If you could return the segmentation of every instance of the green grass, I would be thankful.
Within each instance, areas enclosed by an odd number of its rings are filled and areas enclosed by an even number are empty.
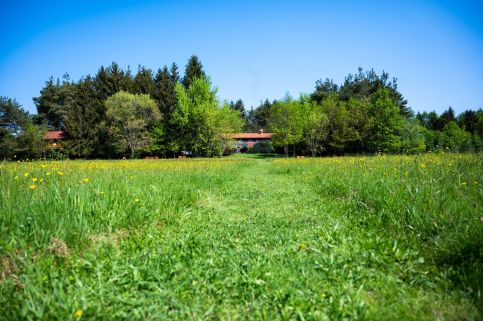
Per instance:
[[[317,159],[283,159],[256,155],[214,159],[155,161],[88,161],[0,163],[0,320],[69,320],[90,319],[113,320],[476,320],[482,319],[483,255],[483,170],[481,154],[430,154],[422,156],[341,157]]]

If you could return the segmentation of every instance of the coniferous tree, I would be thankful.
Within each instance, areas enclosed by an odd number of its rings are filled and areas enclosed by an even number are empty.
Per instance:
[[[147,94],[152,96],[154,92],[154,89],[155,85],[153,77],[153,73],[151,69],[148,69],[143,66],[139,66],[138,71],[135,77],[134,78],[134,92],[138,94]]]
[[[37,119],[39,123],[45,123],[49,129],[54,130],[58,130],[62,129],[63,123],[63,115],[64,95],[62,86],[58,78],[55,83],[52,77],[45,83],[44,89],[43,87],[40,92],[40,96],[32,98],[36,106],[38,115]]]
[[[158,69],[156,74],[154,83],[155,85],[153,97],[157,104],[162,116],[162,128],[156,128],[157,136],[156,142],[158,149],[162,148],[158,145],[161,145],[164,150],[168,149],[173,139],[174,131],[171,121],[172,113],[177,103],[177,99],[175,89],[176,83],[174,81],[177,77],[175,68],[172,68],[174,74],[170,74],[166,66],[162,69]]]
[[[448,109],[443,112],[439,118],[439,129],[443,129],[447,124],[451,122],[456,121],[456,119],[454,111],[451,106]]]
[[[247,117],[246,112],[243,101],[240,99],[239,99],[235,102],[231,101],[229,104],[230,108],[239,112],[241,117],[244,119],[248,118]]]
[[[390,99],[398,106],[400,115],[407,118],[413,115],[412,110],[407,106],[407,102],[397,88],[397,79],[395,78],[389,81],[389,74],[383,71],[383,72],[380,76],[372,69],[363,73],[363,69],[359,66],[357,74],[350,74],[346,77],[342,86],[340,86],[339,91],[340,99],[347,101],[351,98],[361,99],[369,97],[381,88],[387,88]]]
[[[109,97],[120,91],[133,92],[134,86],[132,76],[130,71],[128,68],[126,71],[122,70],[116,62],[114,62],[106,68],[102,66],[97,73],[95,79],[95,85],[98,92],[102,101]]]
[[[270,110],[272,106],[277,102],[275,101],[271,102],[267,99],[257,107],[251,110],[248,114],[248,126],[249,131],[253,131],[266,130],[268,126],[268,120],[270,116]]]
[[[170,73],[170,75],[172,82],[176,84],[177,83],[180,81],[179,71],[178,70],[178,66],[173,62],[171,66]]]
[[[182,82],[183,86],[187,89],[189,88],[194,79],[206,79],[206,75],[204,71],[203,72],[203,67],[200,61],[197,56],[193,55],[194,56],[191,56],[187,64],[185,69],[185,73]]]
[[[314,93],[311,94],[311,99],[317,102],[318,103],[320,103],[330,95],[330,94],[337,93],[338,89],[338,85],[334,83],[332,79],[326,78],[325,81],[320,80],[316,81],[316,87]]]
[[[105,125],[105,120],[104,109],[95,89],[93,77],[87,76],[71,87],[71,97],[65,105],[66,113],[64,121],[65,129],[69,138],[65,143],[66,150],[70,156],[75,157],[88,158],[96,156],[100,147],[101,138],[103,137],[102,132]]]

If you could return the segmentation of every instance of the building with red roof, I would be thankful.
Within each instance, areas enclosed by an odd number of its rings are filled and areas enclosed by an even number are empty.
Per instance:
[[[263,141],[269,141],[273,138],[273,133],[264,133],[261,129],[261,131],[253,133],[234,133],[229,135],[230,138],[237,141],[236,146],[237,152],[246,152],[249,148],[253,147],[257,143]]]
[[[62,148],[62,143],[61,145],[60,141],[67,138],[66,132],[62,131],[49,131],[44,135],[43,139],[48,142],[48,143],[47,147],[53,149],[58,149]]]

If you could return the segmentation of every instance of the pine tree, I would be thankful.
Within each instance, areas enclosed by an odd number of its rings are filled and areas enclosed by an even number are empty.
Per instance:
[[[154,92],[154,87],[155,87],[152,70],[148,69],[143,66],[139,66],[138,68],[138,72],[134,78],[134,92],[138,94],[148,94],[152,96]]]
[[[206,79],[206,75],[204,71],[203,72],[203,67],[197,56],[193,55],[194,56],[191,56],[187,64],[185,69],[185,73],[184,77],[182,81],[183,86],[187,89],[189,88],[194,79]]]
[[[162,70],[158,69],[154,81],[155,89],[154,87],[153,97],[157,104],[162,116],[162,131],[163,135],[162,140],[155,142],[159,145],[163,145],[165,150],[169,146],[173,138],[174,130],[171,121],[172,113],[176,105],[177,101],[175,89],[176,83],[174,80],[177,76],[176,73],[176,69],[172,67],[173,72],[171,75],[166,66]],[[157,149],[161,149],[158,145]],[[158,128],[158,134],[160,131]]]
[[[115,61],[111,65],[106,68],[102,66],[101,67],[96,75],[95,80],[95,85],[98,92],[102,101],[109,97],[120,91],[133,92],[134,85],[131,73],[129,69],[123,71]]]
[[[239,99],[235,102],[231,101],[229,105],[231,109],[238,111],[243,119],[246,119],[247,117],[246,112],[243,101],[240,99]]]
[[[170,72],[171,79],[174,84],[178,83],[180,80],[180,78],[178,70],[178,66],[173,62],[171,67]]]
[[[40,96],[32,98],[36,106],[38,115],[37,120],[38,123],[45,123],[49,129],[54,130],[58,130],[62,129],[63,119],[63,108],[64,100],[62,86],[58,78],[55,83],[52,77],[45,83],[44,89],[43,87],[40,92]]]
[[[102,130],[105,125],[105,119],[103,103],[98,98],[94,85],[94,81],[89,75],[81,80],[71,88],[71,97],[67,102],[65,106],[66,114],[64,121],[65,127],[69,140],[65,143],[66,151],[73,157],[78,157],[87,158],[96,156],[100,147],[99,143],[102,136]]]

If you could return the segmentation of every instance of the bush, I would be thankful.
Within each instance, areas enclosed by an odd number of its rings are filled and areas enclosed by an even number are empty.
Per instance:
[[[274,152],[274,148],[271,142],[269,141],[259,141],[261,142],[257,142],[253,147],[248,150],[248,153],[255,154],[259,154],[257,153],[264,154],[272,153]]]

